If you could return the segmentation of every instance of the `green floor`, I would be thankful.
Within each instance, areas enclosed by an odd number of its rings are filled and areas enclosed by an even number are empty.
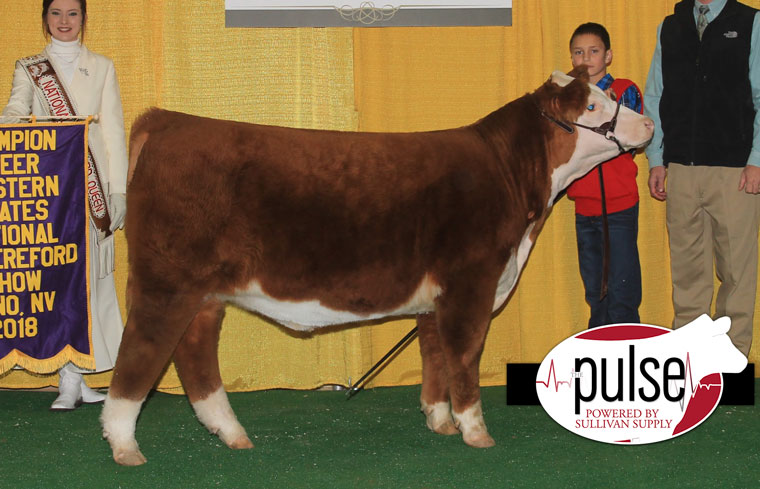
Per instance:
[[[418,408],[419,386],[368,390],[346,402],[344,392],[270,391],[230,395],[231,402],[256,447],[252,450],[232,451],[206,432],[195,419],[185,397],[159,394],[150,397],[137,424],[137,439],[149,463],[138,468],[124,468],[113,463],[108,445],[100,436],[99,406],[85,406],[70,413],[52,413],[47,410],[56,393],[0,391],[0,488],[333,488],[666,488],[760,488],[760,402],[753,406],[720,406],[702,426],[673,440],[645,446],[623,447],[589,441],[568,432],[551,420],[540,406],[506,406],[504,386],[482,389],[486,420],[498,446],[485,450],[466,447],[459,436],[445,437],[428,432]]]

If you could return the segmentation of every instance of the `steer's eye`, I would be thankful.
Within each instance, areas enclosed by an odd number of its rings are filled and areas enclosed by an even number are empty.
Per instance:
[[[587,110],[589,111],[593,111],[595,108],[595,104],[592,103],[587,106]]]

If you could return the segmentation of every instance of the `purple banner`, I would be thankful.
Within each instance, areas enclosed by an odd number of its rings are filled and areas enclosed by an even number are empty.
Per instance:
[[[87,128],[86,123],[28,124],[0,126],[0,374],[16,365],[38,373],[53,372],[70,360],[85,368],[94,368],[91,346],[90,329],[87,239],[88,225],[86,205],[86,168],[85,155]]]

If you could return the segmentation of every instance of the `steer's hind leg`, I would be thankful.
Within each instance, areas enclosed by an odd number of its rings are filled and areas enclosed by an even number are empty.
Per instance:
[[[459,433],[451,416],[451,409],[449,399],[449,381],[443,352],[441,348],[440,339],[436,323],[435,315],[431,314],[417,316],[419,342],[422,359],[422,378],[421,409],[426,417],[426,423],[429,429],[437,433],[447,435]]]
[[[487,271],[480,269],[468,274],[462,273],[445,288],[445,294],[438,299],[436,306],[436,316],[443,354],[446,361],[449,383],[449,390],[452,406],[452,412],[456,426],[462,433],[464,442],[473,447],[489,447],[496,444],[488,433],[483,417],[480,395],[479,380],[479,364],[492,313],[497,277],[484,281]],[[468,281],[473,277],[480,277],[478,281]]]
[[[176,366],[186,392],[199,420],[212,433],[217,434],[228,447],[235,449],[253,448],[253,446],[244,429],[238,421],[230,405],[220,377],[218,358],[218,343],[221,324],[224,314],[224,304],[214,299],[205,302],[191,323],[176,350],[174,358]]]
[[[134,296],[124,332],[111,383],[101,416],[103,435],[109,441],[115,462],[124,465],[141,465],[146,461],[135,440],[135,425],[142,404],[164,368],[194,315],[200,301],[199,297],[182,294],[169,295],[137,293]]]

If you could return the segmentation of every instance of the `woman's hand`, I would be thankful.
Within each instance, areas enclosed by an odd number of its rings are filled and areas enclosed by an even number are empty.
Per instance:
[[[110,229],[112,232],[123,227],[127,207],[126,206],[126,194],[121,193],[109,194],[110,211],[111,222]]]

